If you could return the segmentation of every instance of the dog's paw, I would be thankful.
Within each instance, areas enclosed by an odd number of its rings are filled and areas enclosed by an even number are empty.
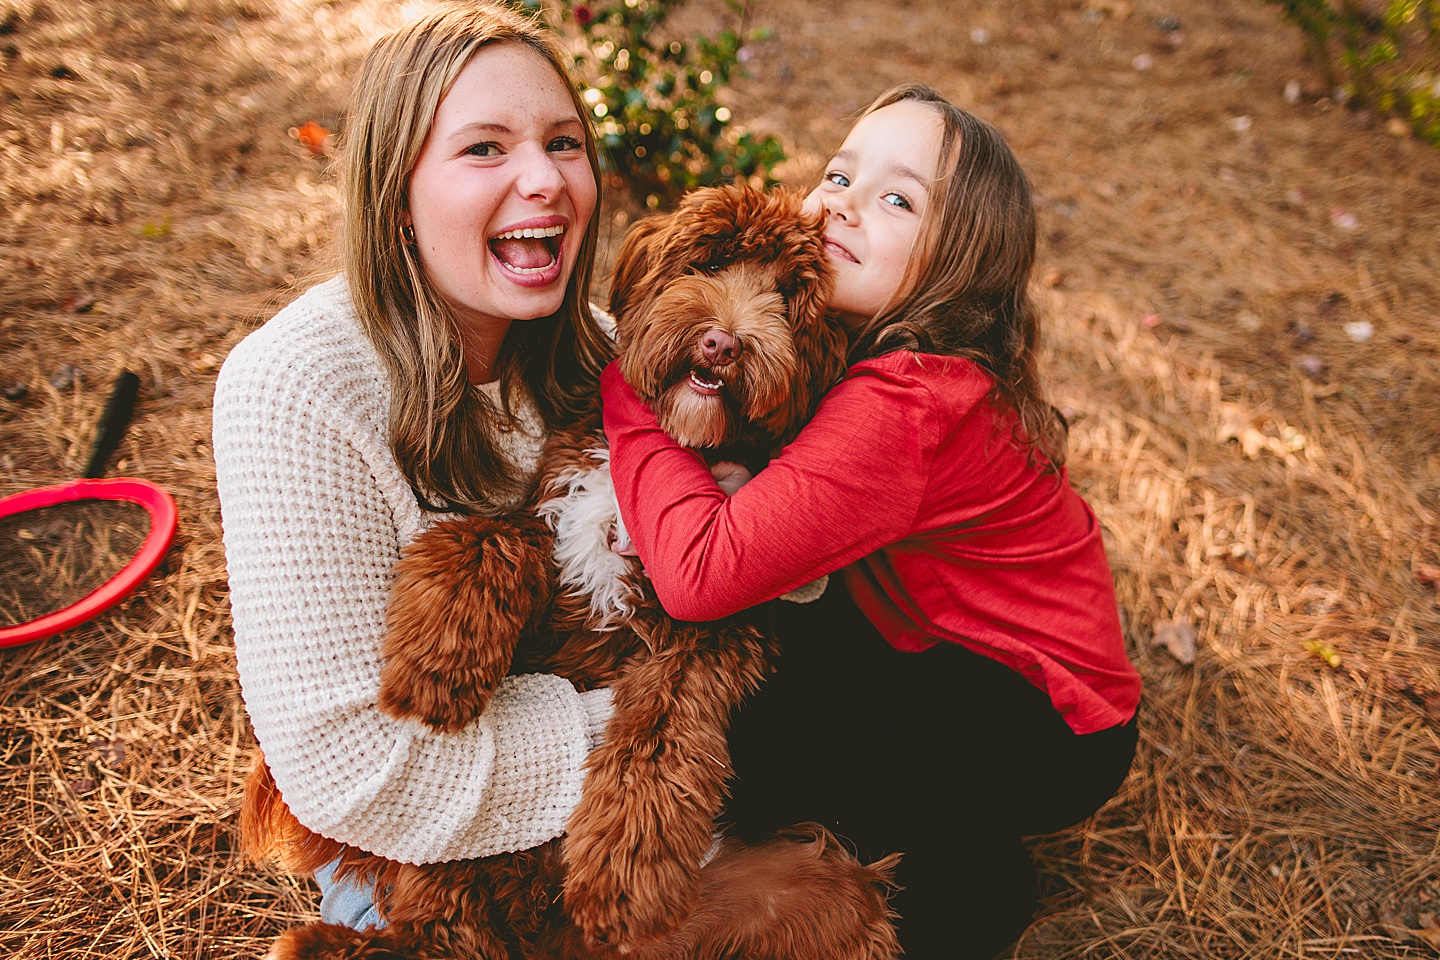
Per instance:
[[[409,679],[383,678],[379,696],[379,705],[386,714],[397,719],[417,720],[438,731],[452,733],[461,730],[480,716],[489,700],[491,691],[474,688],[459,690],[453,688],[448,675],[433,675],[420,678],[413,685]]]
[[[549,553],[543,532],[537,534],[527,526],[480,518],[441,523],[415,539],[402,556],[388,602],[379,703],[384,712],[401,719],[415,719],[444,732],[458,731],[479,716],[509,669],[520,638],[541,615],[550,601]]]

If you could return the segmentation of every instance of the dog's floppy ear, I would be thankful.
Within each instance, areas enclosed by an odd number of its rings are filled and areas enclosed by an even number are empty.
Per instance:
[[[626,234],[617,254],[612,276],[609,300],[609,313],[619,321],[628,306],[645,300],[655,282],[658,257],[654,256],[660,244],[658,239],[670,219],[670,215],[654,215],[636,222]]]
[[[780,209],[781,221],[791,224],[775,249],[775,264],[780,292],[785,298],[796,350],[802,359],[801,368],[809,375],[797,392],[794,431],[809,418],[820,399],[842,376],[846,367],[847,339],[842,328],[827,317],[827,308],[834,286],[833,271],[824,248],[823,212],[807,215],[802,212],[803,198],[797,193],[778,193],[773,199]]]

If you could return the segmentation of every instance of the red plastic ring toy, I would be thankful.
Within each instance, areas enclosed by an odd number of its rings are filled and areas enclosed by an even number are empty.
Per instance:
[[[105,500],[131,502],[142,506],[152,518],[148,534],[134,557],[110,579],[80,600],[58,611],[20,624],[0,628],[0,647],[16,646],[45,639],[93,618],[125,597],[160,563],[173,540],[178,518],[176,504],[168,492],[153,483],[139,479],[121,478],[117,479],[85,479],[29,490],[0,499],[0,517],[11,516],[22,512],[79,500]]]

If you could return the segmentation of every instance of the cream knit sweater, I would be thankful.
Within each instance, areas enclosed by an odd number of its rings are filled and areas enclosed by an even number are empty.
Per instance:
[[[610,714],[609,691],[580,694],[562,677],[535,674],[508,678],[484,714],[464,730],[448,735],[387,717],[377,707],[386,596],[401,548],[436,518],[421,510],[387,446],[389,388],[383,366],[359,327],[342,276],[312,288],[239,344],[225,361],[215,389],[213,437],[241,689],[254,731],[285,801],[302,824],[325,836],[395,860],[416,863],[478,857],[532,847],[559,835],[580,795],[585,758]],[[521,441],[523,469],[533,469],[539,431]]]

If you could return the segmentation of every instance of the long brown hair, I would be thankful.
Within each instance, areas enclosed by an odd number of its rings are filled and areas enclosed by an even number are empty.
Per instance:
[[[1039,374],[1040,318],[1028,291],[1036,254],[1036,218],[1028,179],[1002,135],[992,126],[951,103],[927,85],[908,82],[888,89],[867,107],[862,116],[898,102],[916,102],[932,108],[942,120],[939,168],[907,267],[902,292],[856,332],[850,362],[901,349],[968,358],[980,365],[995,381],[990,400],[999,408],[1012,408],[1018,416],[1014,439],[1042,453],[1052,466],[1059,467],[1065,460],[1065,425],[1045,396]]]
[[[553,316],[511,326],[498,362],[503,402],[497,406],[469,385],[456,316],[425,275],[418,257],[401,239],[411,174],[441,101],[470,59],[485,46],[516,43],[543,56],[563,80],[586,131],[586,149],[599,192],[600,177],[590,116],[566,71],[566,56],[543,24],[498,4],[450,3],[379,39],[366,56],[353,92],[342,158],[345,202],[344,257],[351,297],[363,327],[387,369],[391,386],[390,443],[399,466],[426,509],[494,513],[524,493],[533,481],[529,475],[517,475],[500,452],[500,435],[519,426],[509,399],[523,383],[548,427],[580,415],[612,350],[589,310],[589,287],[598,231],[599,203],[593,213],[560,309]]]

